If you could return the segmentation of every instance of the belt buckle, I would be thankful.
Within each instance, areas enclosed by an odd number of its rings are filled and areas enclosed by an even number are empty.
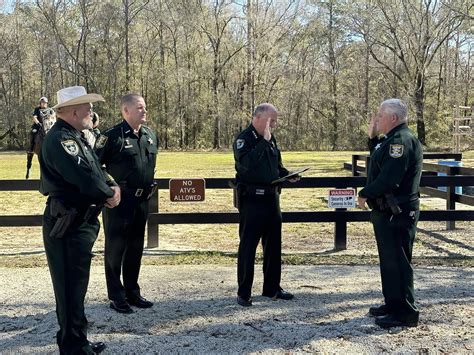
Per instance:
[[[134,196],[137,197],[141,197],[143,193],[144,190],[142,188],[138,188],[135,193]]]

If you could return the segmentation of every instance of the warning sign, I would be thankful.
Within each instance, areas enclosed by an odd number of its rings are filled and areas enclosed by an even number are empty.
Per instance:
[[[355,208],[356,204],[356,194],[354,189],[329,189],[328,204],[328,208]]]
[[[169,179],[170,200],[173,202],[200,202],[204,201],[205,197],[205,179]]]

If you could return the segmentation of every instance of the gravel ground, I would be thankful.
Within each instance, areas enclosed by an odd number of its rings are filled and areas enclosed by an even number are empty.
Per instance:
[[[235,301],[235,267],[210,265],[143,266],[141,281],[143,295],[157,303],[152,309],[140,310],[130,315],[118,314],[108,308],[103,267],[96,265],[92,268],[86,311],[90,323],[89,336],[91,341],[104,341],[108,344],[105,354],[132,353],[331,353],[378,353],[385,352],[408,353],[474,353],[473,268],[418,267],[415,271],[417,297],[421,308],[420,326],[416,328],[396,328],[389,331],[379,329],[367,315],[368,307],[381,301],[379,273],[377,266],[284,266],[282,286],[296,294],[294,301],[273,301],[258,295],[262,286],[260,273],[256,272],[254,306],[249,308],[239,307]],[[0,353],[56,352],[55,335],[57,327],[52,286],[47,268],[0,268],[0,283],[2,290],[0,297]]]

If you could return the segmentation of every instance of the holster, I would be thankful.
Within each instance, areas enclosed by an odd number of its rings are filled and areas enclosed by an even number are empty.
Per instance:
[[[92,220],[97,218],[102,210],[103,206],[103,204],[98,205],[92,204],[87,208],[87,209],[84,215],[84,219],[83,217],[84,222],[89,222]]]
[[[372,199],[367,199],[367,203],[370,208],[377,210],[381,212],[388,212],[394,215],[398,215],[402,213],[402,210],[398,204],[398,202],[393,193],[385,193],[383,196]]]
[[[233,190],[233,206],[238,209],[240,208],[241,195],[241,191],[242,191],[241,185],[232,180],[229,180],[228,184]],[[239,189],[239,184],[240,186],[240,188]]]
[[[62,200],[55,198],[50,198],[50,212],[52,217],[57,218],[56,222],[51,231],[50,234],[51,237],[59,238],[63,238],[66,232],[74,223],[78,215],[78,211],[74,208],[66,206]]]
[[[385,193],[384,196],[389,210],[391,211],[392,215],[398,215],[402,213],[402,209],[399,207],[398,202],[395,197],[393,193]]]

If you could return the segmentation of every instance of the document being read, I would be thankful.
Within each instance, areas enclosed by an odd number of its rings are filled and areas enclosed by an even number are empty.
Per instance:
[[[296,171],[291,172],[287,175],[271,182],[271,184],[275,184],[278,183],[283,182],[297,176],[298,175],[310,169],[311,168],[307,167]]]

